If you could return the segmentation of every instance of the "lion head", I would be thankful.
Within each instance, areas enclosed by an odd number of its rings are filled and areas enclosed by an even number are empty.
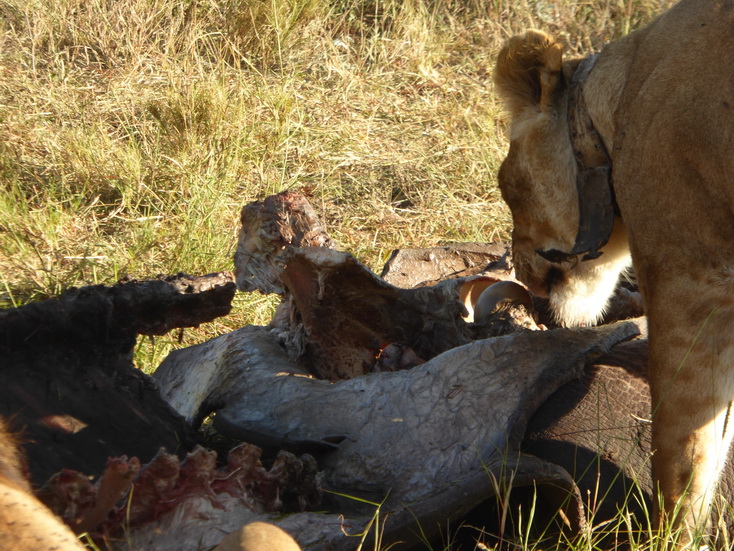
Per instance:
[[[509,40],[499,54],[495,75],[496,86],[510,113],[510,149],[498,175],[501,193],[512,212],[513,226],[512,240],[516,274],[535,294],[549,298],[551,308],[559,324],[569,326],[594,324],[601,318],[622,270],[631,264],[621,219],[615,216],[611,186],[607,179],[611,169],[602,139],[595,133],[586,132],[590,122],[584,112],[581,85],[584,77],[578,73],[590,71],[594,63],[580,60],[563,61],[561,45],[545,33],[532,30]]]

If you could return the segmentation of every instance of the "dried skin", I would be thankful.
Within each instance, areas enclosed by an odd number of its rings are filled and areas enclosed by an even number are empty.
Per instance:
[[[52,475],[67,467],[96,477],[103,473],[109,456],[135,456],[149,462],[161,446],[184,452],[192,448],[197,440],[194,431],[179,418],[161,398],[149,377],[135,368],[131,357],[138,334],[161,335],[175,327],[194,326],[228,313],[235,290],[231,275],[221,273],[204,276],[180,275],[148,281],[129,281],[112,286],[93,286],[71,290],[58,298],[0,311],[0,412],[24,428],[24,451],[28,455],[33,482],[40,486]]]

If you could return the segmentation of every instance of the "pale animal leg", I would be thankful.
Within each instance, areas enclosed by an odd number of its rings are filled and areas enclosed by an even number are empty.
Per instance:
[[[698,317],[697,330],[692,333],[680,329],[687,324],[674,327],[662,327],[659,320],[664,319],[668,323],[681,317],[657,316],[658,326],[651,326],[650,343],[650,375],[653,413],[653,477],[663,498],[663,510],[660,519],[683,527],[682,544],[689,543],[696,530],[701,531],[707,529],[711,503],[714,496],[718,479],[727,457],[733,434],[731,402],[734,397],[734,379],[732,371],[734,356],[734,348],[728,344],[733,337],[731,331],[732,312],[729,308],[713,307],[706,313],[698,302],[695,309],[698,316],[690,309],[676,313],[689,319]]]

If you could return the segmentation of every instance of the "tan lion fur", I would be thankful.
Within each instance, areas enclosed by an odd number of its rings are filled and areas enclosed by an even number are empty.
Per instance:
[[[582,86],[588,112],[611,157],[613,187],[620,213],[610,240],[597,260],[553,264],[536,253],[539,249],[572,250],[580,215],[575,180],[577,171],[567,117],[568,86],[580,60],[560,61],[558,42],[539,30],[510,39],[497,60],[496,85],[511,115],[511,146],[499,174],[500,189],[514,216],[513,245],[518,277],[540,295],[548,295],[558,321],[569,326],[597,322],[620,272],[628,266],[630,252],[649,318],[650,381],[653,400],[653,475],[663,495],[665,512],[669,518],[680,502],[684,527],[704,527],[712,494],[732,438],[728,412],[734,396],[734,7],[732,0],[684,0],[646,27],[605,47]]]
[[[32,495],[30,486],[23,474],[21,456],[14,438],[7,429],[4,421],[0,418],[0,550],[27,551],[55,550],[60,551],[77,551],[85,549],[70,529],[36,498]]]

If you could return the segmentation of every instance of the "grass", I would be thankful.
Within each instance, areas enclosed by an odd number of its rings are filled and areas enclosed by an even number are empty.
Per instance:
[[[0,308],[56,296],[70,287],[96,283],[110,284],[127,275],[138,279],[183,271],[198,274],[231,269],[239,212],[243,204],[289,188],[309,195],[333,239],[377,271],[394,248],[434,246],[446,242],[507,240],[511,218],[496,189],[496,173],[507,147],[502,114],[491,83],[492,64],[504,39],[528,27],[542,28],[565,37],[568,52],[586,52],[647,22],[672,2],[665,0],[0,0]],[[230,316],[202,327],[137,344],[136,363],[151,372],[172,349],[202,341],[242,325],[269,322],[276,298],[240,294]]]

